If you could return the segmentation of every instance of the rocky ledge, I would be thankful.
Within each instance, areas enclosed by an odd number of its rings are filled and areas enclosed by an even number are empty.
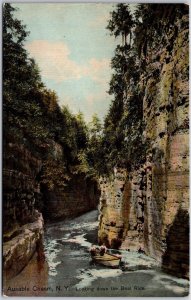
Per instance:
[[[10,278],[16,275],[25,267],[36,251],[38,255],[43,255],[40,253],[42,248],[43,230],[44,221],[41,212],[40,214],[36,209],[35,214],[35,218],[34,222],[26,224],[22,226],[15,232],[15,236],[8,241],[4,243],[3,250],[3,265],[4,275],[6,279]]]

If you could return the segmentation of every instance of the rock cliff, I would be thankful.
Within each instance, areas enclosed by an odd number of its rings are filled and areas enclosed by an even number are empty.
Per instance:
[[[8,239],[9,234],[13,234],[17,229],[28,222],[32,222],[34,218],[35,212],[35,200],[40,194],[40,187],[38,183],[35,179],[37,174],[39,173],[42,166],[42,162],[39,157],[35,157],[32,153],[23,146],[17,144],[13,142],[9,142],[6,146],[4,153],[3,178],[3,221],[3,230]]]
[[[56,188],[50,192],[46,189],[43,190],[43,205],[44,207],[43,212],[46,219],[52,220],[56,220],[73,217],[79,215],[83,213],[97,208],[99,200],[99,196],[100,194],[97,181],[92,179],[85,179],[83,174],[79,175],[73,176],[67,186],[63,188]]]
[[[55,186],[53,190],[49,190],[46,184],[42,184],[41,179],[41,175],[43,167],[43,157],[42,153],[27,149],[26,146],[16,143],[12,137],[12,142],[7,142],[4,146],[3,184],[3,257],[4,271],[6,278],[10,278],[20,272],[36,251],[41,255],[43,251],[43,229],[44,219],[52,219],[57,220],[63,218],[68,218],[88,211],[96,208],[99,198],[99,192],[97,184],[94,180],[85,178],[85,174],[75,175],[69,180],[68,185],[62,188]],[[55,160],[62,155],[61,147],[57,143],[53,142],[53,155]],[[55,172],[53,169],[49,171]]]
[[[129,172],[125,169],[116,168],[110,178],[101,178],[100,215],[99,240],[113,247],[136,250],[143,247],[146,253],[158,260],[166,271],[179,276],[188,278],[189,264],[189,220],[188,216],[189,204],[188,190],[189,186],[189,139],[188,126],[189,112],[188,107],[189,103],[188,70],[188,15],[184,15],[181,20],[177,21],[167,33],[161,46],[154,51],[147,54],[147,69],[141,77],[139,84],[140,89],[144,91],[143,102],[143,117],[145,124],[143,135],[145,140],[149,141],[145,162]]]
[[[24,225],[19,227],[14,233],[10,239],[4,242],[3,249],[3,266],[4,264],[3,272],[5,276],[5,280],[11,278],[17,274],[26,266],[28,262],[36,251],[39,259],[42,254],[40,248],[43,249],[43,221],[42,214],[35,210],[35,215],[33,221]]]
[[[43,239],[43,221],[42,214],[37,211],[35,207],[35,202],[41,196],[39,183],[36,180],[36,176],[39,172],[42,165],[42,161],[23,146],[13,142],[8,142],[5,147],[6,151],[4,149],[3,182],[3,262],[4,266],[3,270],[7,279],[15,275],[23,269],[38,248],[38,244],[42,243]]]

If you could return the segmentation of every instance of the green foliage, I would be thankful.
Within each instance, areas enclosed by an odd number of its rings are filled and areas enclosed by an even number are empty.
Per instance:
[[[23,46],[26,38],[29,33],[26,30],[24,25],[18,19],[14,18],[14,12],[16,9],[12,7],[9,3],[5,3],[3,7],[3,90],[4,100],[6,104],[12,106],[14,109],[18,102],[23,101],[23,99],[28,93],[33,88],[42,84],[40,78],[38,69],[35,64],[34,60],[29,58],[26,51]]]
[[[128,4],[120,3],[118,5],[117,3],[116,11],[113,11],[111,14],[111,19],[110,19],[107,27],[115,37],[122,35],[122,43],[126,44],[127,42],[127,37],[129,34],[131,35],[131,31],[134,23],[131,15],[129,11],[129,7]],[[130,38],[131,41],[131,36]]]
[[[40,178],[41,183],[51,190],[57,187],[61,188],[65,186],[75,172],[79,173],[83,173],[90,177],[95,175],[93,164],[90,167],[87,150],[89,137],[88,128],[81,112],[76,116],[72,114],[66,106],[60,107],[58,104],[58,98],[55,92],[46,88],[41,80],[39,70],[34,60],[30,58],[23,45],[28,34],[24,25],[18,20],[14,16],[15,9],[9,3],[5,3],[3,10],[3,96],[4,147],[9,142],[13,142],[24,145],[35,155],[43,161],[43,166]]]
[[[145,29],[151,23],[144,23],[143,20],[142,5],[139,5],[136,14],[136,21],[134,21],[127,4],[118,4],[115,11],[111,12],[111,19],[107,27],[115,37],[122,35],[122,45],[118,45],[115,51],[115,55],[111,61],[111,65],[114,71],[110,83],[109,94],[114,94],[114,99],[110,106],[109,111],[105,119],[102,145],[104,149],[104,160],[106,164],[106,169],[109,173],[115,165],[130,167],[140,162],[144,157],[145,152],[142,139],[143,125],[143,111],[142,104],[143,100],[138,90],[132,87],[138,83],[140,76],[139,61],[137,61],[138,53],[140,50],[134,38],[133,44],[127,45],[126,40],[127,35],[135,31],[136,37],[141,36],[144,40]],[[150,13],[147,17],[147,22],[150,17]]]
[[[62,160],[61,161],[51,158],[44,161],[43,166],[42,172],[41,183],[45,185],[49,190],[53,190],[56,188],[64,188],[67,184],[70,179],[70,177]]]
[[[144,88],[139,85],[143,77],[148,74],[149,59],[148,55],[156,52],[161,43],[164,43],[167,38],[167,32],[170,31],[175,24],[177,19],[188,13],[188,6],[181,4],[177,5],[171,4],[138,4],[135,12],[133,16],[127,4],[117,4],[115,9],[112,13],[107,27],[115,37],[122,36],[122,45],[116,46],[115,54],[111,62],[113,73],[110,83],[109,94],[113,95],[114,99],[111,104],[107,115],[105,119],[101,146],[103,150],[102,162],[106,167],[101,172],[106,173],[112,172],[114,166],[122,166],[129,169],[134,168],[145,160],[148,143],[143,137],[144,126],[143,113],[143,104]],[[176,35],[178,30],[175,26],[174,35]],[[127,37],[129,34],[129,43],[127,43]],[[133,38],[131,43],[131,37]]]
[[[79,112],[76,116],[76,135],[77,145],[79,149],[86,149],[87,145],[88,137],[88,131],[86,123],[85,124],[83,113]]]
[[[110,95],[114,94],[115,96],[119,95],[123,96],[123,93],[126,87],[125,82],[123,78],[124,75],[120,73],[116,73],[112,75],[112,78],[110,82],[110,88],[108,92]]]
[[[122,44],[117,46],[111,64],[113,71],[108,93],[114,97],[106,116],[103,127],[98,117],[94,115],[91,122],[87,125],[82,114],[73,115],[66,106],[60,107],[58,103],[58,98],[55,92],[46,88],[41,79],[39,69],[34,60],[30,58],[23,45],[28,34],[24,25],[14,17],[15,9],[7,2],[3,8],[3,117],[4,145],[11,141],[24,145],[32,151],[34,155],[43,159],[43,169],[40,181],[50,189],[65,186],[73,174],[83,173],[87,177],[94,177],[111,172],[114,166],[123,166],[129,168],[135,168],[138,163],[144,162],[147,145],[143,138],[144,123],[143,118],[143,97],[144,91],[138,86],[141,79],[147,71],[148,59],[148,52],[153,53],[166,37],[166,33],[183,14],[187,13],[187,5],[155,4],[138,4],[134,17],[127,4],[117,4],[116,9],[111,14],[111,18],[108,24],[108,28],[115,37],[122,36]]]
[[[103,127],[100,120],[97,115],[98,114],[94,114],[92,117],[92,121],[88,124],[88,128],[89,136],[87,150],[87,155],[88,163],[91,169],[91,171],[94,177],[99,176],[103,169],[104,169],[104,165],[102,159],[104,156],[104,150],[102,146],[103,140],[102,141],[103,135]]]
[[[133,137],[135,137],[135,132],[132,130],[138,127],[137,123],[141,124],[142,115],[137,114],[136,110],[139,105],[135,102],[130,101],[128,94],[130,88],[130,84],[132,84],[132,78],[134,83],[138,81],[139,77],[137,73],[135,54],[132,48],[130,40],[127,46],[126,37],[131,34],[135,23],[129,9],[128,5],[124,4],[118,4],[115,11],[111,13],[111,19],[109,22],[108,29],[116,36],[122,35],[122,45],[118,45],[115,51],[115,55],[111,61],[111,65],[114,71],[110,83],[109,94],[114,94],[114,99],[111,104],[107,115],[105,119],[103,132],[102,145],[104,149],[104,160],[106,164],[105,172],[111,172],[115,165],[126,167],[129,166],[132,157],[130,149],[132,148],[133,141]],[[130,133],[132,137],[130,143],[127,143],[127,134],[130,140]],[[137,119],[133,123],[133,114],[134,112]],[[139,142],[140,136],[138,135],[135,142]],[[125,37],[125,44],[123,41]]]
[[[100,120],[96,113],[92,116],[92,121],[88,124],[89,132],[90,137],[93,139],[95,139],[101,135],[102,131],[102,125]]]
[[[142,59],[147,56],[148,49],[155,50],[167,37],[167,33],[172,27],[176,26],[176,21],[184,15],[188,13],[188,5],[182,4],[139,4],[135,13],[136,23],[134,43],[139,58],[142,54]]]

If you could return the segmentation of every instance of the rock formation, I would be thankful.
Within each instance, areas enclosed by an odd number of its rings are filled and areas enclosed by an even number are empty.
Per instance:
[[[43,202],[44,210],[43,208],[44,215],[47,219],[52,220],[57,220],[76,216],[97,208],[99,200],[99,194],[100,194],[98,186],[97,181],[92,179],[85,179],[83,174],[77,175],[72,178],[66,187],[62,188],[56,188],[52,191],[48,191],[47,189],[43,191]]]
[[[38,152],[30,151],[24,146],[14,142],[14,137],[11,142],[7,142],[4,146],[3,191],[3,257],[4,271],[7,279],[19,273],[27,263],[43,242],[43,218],[58,220],[62,218],[68,218],[88,211],[97,207],[99,196],[99,192],[97,184],[93,179],[86,179],[84,174],[73,176],[65,188],[55,187],[53,191],[48,190],[47,186],[40,183],[39,178],[43,165],[42,154]],[[58,144],[54,143],[54,159],[63,154]]]
[[[3,248],[3,263],[4,265],[3,272],[5,276],[5,280],[10,278],[14,276],[20,272],[27,264],[36,251],[39,256],[43,254],[38,253],[38,245],[43,243],[43,221],[42,214],[38,213],[38,211],[35,211],[35,215],[33,221],[24,225],[19,227],[10,238],[9,240],[4,243]]]
[[[124,169],[116,169],[110,178],[101,179],[100,219],[99,236],[100,243],[106,242],[109,246],[135,250],[142,248],[149,255],[157,259],[165,270],[182,277],[188,278],[189,252],[189,237],[188,232],[189,224],[188,220],[189,198],[188,190],[189,186],[189,139],[188,126],[189,112],[188,107],[189,103],[188,70],[188,15],[184,15],[181,20],[177,21],[168,32],[163,44],[154,52],[147,53],[147,69],[139,82],[140,88],[144,90],[143,107],[143,116],[145,124],[144,135],[145,140],[149,141],[145,162],[129,173]]]

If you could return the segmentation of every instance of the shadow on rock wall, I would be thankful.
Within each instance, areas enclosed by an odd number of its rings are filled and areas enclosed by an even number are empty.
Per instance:
[[[187,210],[179,209],[172,225],[169,230],[167,237],[167,247],[162,259],[162,266],[163,270],[178,277],[189,278],[189,215]]]

